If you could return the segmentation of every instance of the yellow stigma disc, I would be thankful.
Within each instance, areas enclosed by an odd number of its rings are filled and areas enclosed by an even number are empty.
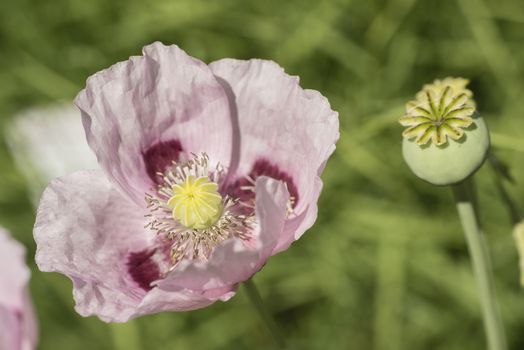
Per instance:
[[[206,176],[196,178],[190,174],[183,183],[172,185],[173,196],[167,202],[168,207],[172,210],[172,217],[186,227],[196,229],[202,229],[207,228],[215,224],[218,220],[221,214],[222,208],[222,197],[218,191],[218,187],[217,183],[213,182]]]

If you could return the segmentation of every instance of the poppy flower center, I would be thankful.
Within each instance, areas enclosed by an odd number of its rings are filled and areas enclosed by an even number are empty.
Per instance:
[[[205,154],[193,154],[193,158],[184,163],[173,162],[160,177],[159,184],[148,193],[145,198],[149,212],[146,216],[150,222],[145,226],[158,233],[170,248],[172,269],[183,259],[190,259],[207,260],[216,245],[225,240],[235,237],[248,242],[255,223],[255,218],[253,210],[246,214],[243,209],[247,205],[251,205],[229,195],[221,192],[220,187],[225,170],[218,164],[214,167],[209,167],[209,157]]]
[[[172,215],[174,219],[179,221],[182,225],[189,228],[202,229],[211,227],[217,222],[221,215],[222,209],[222,197],[218,191],[218,184],[210,180],[208,176],[202,176],[197,178],[190,174],[183,183],[172,185],[172,197],[167,201],[167,205],[172,211]]]

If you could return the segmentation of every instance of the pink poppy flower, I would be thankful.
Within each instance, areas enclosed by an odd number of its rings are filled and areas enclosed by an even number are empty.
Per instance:
[[[30,276],[30,272],[25,263],[25,251],[23,246],[11,238],[6,231],[0,228],[0,264],[2,268],[0,275],[0,349],[5,350],[28,350],[36,348],[37,334],[37,329],[36,322],[32,305],[27,288]]]
[[[233,296],[239,283],[248,279],[263,267],[269,257],[286,249],[315,222],[317,214],[317,201],[323,184],[319,177],[338,137],[338,117],[324,97],[316,91],[302,89],[297,78],[288,75],[273,61],[223,59],[207,65],[176,47],[155,43],[143,48],[143,55],[117,64],[90,77],[75,101],[80,110],[89,145],[97,157],[101,170],[77,172],[54,180],[44,192],[39,206],[34,233],[38,248],[36,258],[40,270],[61,272],[72,278],[77,311],[82,315],[95,315],[108,322],[122,322],[141,315],[170,310],[179,311],[202,308],[218,300],[226,301]]]

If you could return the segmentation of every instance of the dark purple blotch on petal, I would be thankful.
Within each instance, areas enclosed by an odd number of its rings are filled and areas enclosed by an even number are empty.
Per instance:
[[[278,166],[265,159],[259,159],[254,164],[252,169],[249,174],[250,179],[256,180],[260,176],[267,176],[277,180],[284,181],[286,184],[290,195],[293,200],[293,207],[298,203],[299,197],[298,190],[291,176],[287,172],[280,170]],[[248,203],[255,198],[255,192],[241,188],[245,186],[254,186],[246,177],[235,181],[228,186],[225,192],[232,197],[238,199],[242,202]],[[254,210],[250,208],[245,208],[246,211],[252,212]]]
[[[171,165],[173,161],[178,161],[181,153],[183,149],[181,143],[177,140],[169,140],[171,141],[161,142],[155,144],[142,153],[147,173],[152,180],[157,184],[162,181],[162,177],[157,173],[164,173],[167,167]]]
[[[133,279],[143,290],[148,291],[152,289],[151,283],[161,278],[160,271],[158,266],[153,259],[155,253],[155,249],[150,250],[145,250],[138,252],[134,252],[129,254],[127,263],[128,271]]]
[[[298,201],[299,197],[298,190],[291,176],[287,173],[281,170],[275,165],[271,163],[265,159],[260,159],[255,162],[252,170],[249,175],[252,179],[256,180],[257,177],[262,176],[267,176],[273,178],[277,180],[284,181],[287,185],[288,190],[290,195],[294,200],[295,205]]]

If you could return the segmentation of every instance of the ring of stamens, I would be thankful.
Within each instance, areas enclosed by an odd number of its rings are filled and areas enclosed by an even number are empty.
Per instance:
[[[223,168],[219,165],[210,170],[208,165],[209,159],[206,154],[194,155],[192,159],[184,163],[173,162],[171,167],[161,174],[162,182],[145,197],[149,211],[146,216],[149,220],[146,227],[155,231],[170,243],[172,269],[184,258],[206,260],[216,245],[231,237],[237,237],[247,241],[255,223],[255,218],[254,214],[247,215],[240,210],[242,206],[251,204],[241,202],[227,195],[220,195],[219,189]]]

